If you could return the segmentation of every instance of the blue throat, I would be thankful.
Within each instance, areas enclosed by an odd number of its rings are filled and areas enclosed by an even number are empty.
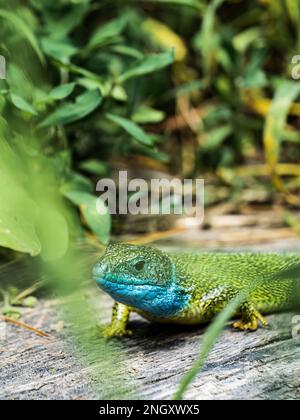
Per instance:
[[[96,278],[97,284],[115,300],[123,304],[136,308],[156,317],[166,317],[175,315],[186,307],[190,296],[182,287],[177,284],[175,271],[169,284],[165,286],[156,285],[156,284],[143,283],[140,279],[127,275],[115,275],[107,272],[102,278]]]

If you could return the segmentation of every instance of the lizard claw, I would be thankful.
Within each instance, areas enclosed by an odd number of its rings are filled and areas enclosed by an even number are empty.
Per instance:
[[[254,311],[243,319],[239,321],[233,323],[233,325],[232,325],[234,329],[238,329],[244,331],[254,331],[258,330],[259,322],[265,327],[269,326],[268,325],[268,322],[258,311],[254,310]]]
[[[130,330],[123,327],[119,326],[110,325],[104,329],[102,334],[104,338],[108,339],[115,338],[128,337],[132,336],[133,332]]]

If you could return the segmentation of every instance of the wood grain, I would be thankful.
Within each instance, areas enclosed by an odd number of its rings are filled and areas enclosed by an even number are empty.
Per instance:
[[[86,399],[113,398],[117,386],[127,380],[127,390],[122,394],[123,398],[170,399],[181,377],[191,365],[198,353],[203,337],[204,327],[172,327],[153,325],[134,315],[130,326],[134,331],[134,337],[117,342],[115,351],[120,356],[115,365],[115,372],[109,376],[103,366],[106,362],[106,354],[111,351],[111,344],[104,347],[95,339],[93,356],[89,358],[82,358],[77,355],[87,353],[92,349],[82,342],[80,351],[74,337],[72,325],[64,320],[58,302],[54,300],[40,300],[37,308],[24,310],[22,321],[49,334],[51,338],[44,338],[13,325],[6,325],[6,333],[0,324],[0,399]],[[292,319],[295,314],[290,313],[269,316],[270,325],[269,329],[260,329],[254,333],[233,332],[229,327],[224,331],[208,360],[204,370],[189,388],[186,399],[300,399],[300,340],[292,339]],[[87,292],[93,301],[100,323],[109,322],[112,301],[93,287]],[[289,240],[263,244],[258,249],[297,249],[295,238]],[[172,238],[172,244],[167,246],[178,248],[183,244],[184,238]]]

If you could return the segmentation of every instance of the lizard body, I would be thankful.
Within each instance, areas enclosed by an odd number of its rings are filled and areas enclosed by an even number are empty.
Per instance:
[[[237,315],[241,317],[241,321],[234,322],[234,327],[244,330],[257,330],[259,321],[264,325],[268,325],[261,313],[267,314],[273,312],[287,310],[294,306],[295,280],[289,278],[277,280],[269,277],[281,271],[300,263],[300,254],[260,253],[229,253],[219,252],[189,254],[185,253],[166,253],[152,247],[123,244],[113,244],[108,246],[106,251],[94,268],[93,275],[98,285],[116,301],[113,310],[112,324],[106,331],[106,336],[121,336],[130,334],[127,328],[130,312],[134,311],[149,320],[162,323],[199,324],[208,322],[218,313],[242,290],[259,278],[267,278],[250,295],[247,300],[239,309]]]

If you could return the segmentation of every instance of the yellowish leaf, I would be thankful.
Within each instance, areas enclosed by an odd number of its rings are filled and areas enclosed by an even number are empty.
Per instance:
[[[154,42],[164,49],[167,50],[174,49],[175,53],[175,61],[184,61],[187,55],[187,49],[185,44],[181,37],[178,35],[170,28],[166,25],[156,20],[148,18],[144,21],[142,25],[142,29],[150,35]]]

